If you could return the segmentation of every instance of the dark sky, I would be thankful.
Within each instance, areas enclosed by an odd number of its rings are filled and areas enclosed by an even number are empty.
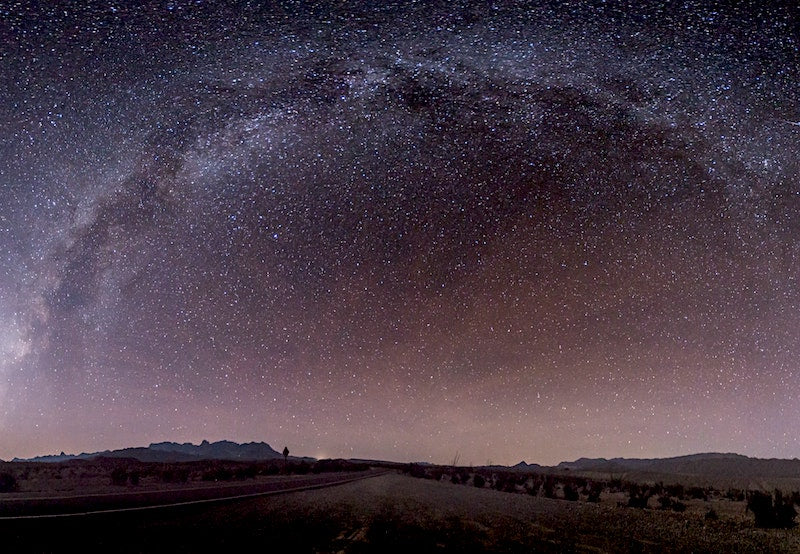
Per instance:
[[[128,7],[129,2],[0,4],[0,458],[145,445],[154,441],[263,440],[297,454],[447,462],[460,452],[462,463],[556,462],[581,456],[668,456],[703,451],[731,451],[770,458],[800,455],[800,15],[795,2],[620,3],[616,2],[219,3],[175,0]]]

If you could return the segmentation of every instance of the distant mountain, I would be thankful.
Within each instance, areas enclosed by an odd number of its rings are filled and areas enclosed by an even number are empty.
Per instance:
[[[717,477],[757,476],[763,478],[800,478],[800,459],[766,459],[754,458],[732,453],[702,453],[676,457],[655,459],[617,458],[610,459],[600,458],[595,459],[581,458],[572,462],[562,462],[556,467],[563,469],[609,473],[640,472]]]
[[[511,467],[513,468],[511,469],[532,470],[536,469],[540,469],[543,467],[540,465],[535,463],[529,464],[524,461],[522,461]]]
[[[283,459],[282,454],[273,449],[266,442],[253,442],[241,444],[229,441],[220,441],[211,443],[205,440],[201,444],[165,442],[151,444],[147,447],[126,448],[117,450],[71,455],[63,453],[56,455],[42,456],[24,460],[15,457],[14,461],[53,462],[58,462],[76,459],[91,459],[99,457],[110,458],[131,458],[146,462],[173,462],[203,460],[235,460],[258,461],[278,459]],[[302,459],[311,461],[311,458],[303,458],[289,457],[294,460]]]

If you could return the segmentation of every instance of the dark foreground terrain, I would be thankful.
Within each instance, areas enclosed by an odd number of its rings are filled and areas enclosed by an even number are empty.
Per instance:
[[[462,486],[390,473],[329,488],[221,502],[138,511],[57,518],[0,521],[4,552],[58,552],[70,550],[127,552],[270,551],[280,548],[287,552],[656,552],[800,552],[800,530],[756,529],[743,510],[720,510],[720,517],[712,521],[698,513],[632,509],[604,503],[575,502]]]
[[[204,503],[240,500],[244,498],[285,493],[292,491],[314,489],[337,485],[384,473],[384,470],[356,472],[337,472],[309,475],[285,475],[233,484],[221,482],[209,483],[199,486],[192,484],[168,489],[150,490],[139,488],[91,494],[79,494],[56,496],[20,496],[0,498],[0,521],[27,518],[34,518],[99,515],[99,512],[129,512],[137,510],[149,510]]]

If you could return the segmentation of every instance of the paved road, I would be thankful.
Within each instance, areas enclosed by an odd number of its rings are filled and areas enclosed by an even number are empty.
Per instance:
[[[216,487],[202,487],[154,491],[128,492],[116,494],[98,494],[82,496],[43,498],[30,498],[0,499],[0,520],[39,518],[70,517],[101,513],[148,510],[176,506],[214,502],[333,486],[385,474],[387,470],[370,470],[363,472],[329,473],[316,475],[296,476],[291,478],[257,483],[222,484]]]

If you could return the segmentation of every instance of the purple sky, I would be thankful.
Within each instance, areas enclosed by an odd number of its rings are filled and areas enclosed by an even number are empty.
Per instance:
[[[127,8],[123,4],[1,9],[0,29],[0,458],[134,446],[160,441],[259,440],[301,455],[448,462],[459,452],[462,463],[556,462],[583,456],[652,457],[727,450],[765,458],[800,455],[800,125],[798,7],[708,8],[690,2],[670,9],[597,2],[550,8],[548,2],[377,4],[359,11],[337,2],[309,8],[287,2],[264,8],[232,3],[174,1]]]

